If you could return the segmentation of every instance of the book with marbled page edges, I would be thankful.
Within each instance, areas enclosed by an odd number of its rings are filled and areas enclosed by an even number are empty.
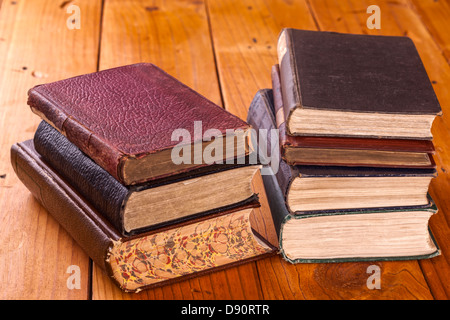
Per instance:
[[[49,166],[44,161],[34,148],[32,140],[23,142],[14,144],[11,148],[11,163],[18,177],[31,193],[49,213],[73,238],[98,266],[106,272],[118,287],[127,292],[134,292],[187,279],[266,257],[277,253],[277,249],[265,239],[252,230],[249,217],[260,205],[257,200],[232,210],[226,210],[204,217],[187,221],[174,225],[132,236],[123,236],[74,189]]]

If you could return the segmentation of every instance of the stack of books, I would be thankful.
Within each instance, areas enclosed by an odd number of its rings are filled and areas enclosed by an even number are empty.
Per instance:
[[[259,90],[250,107],[247,122],[260,131],[260,142],[267,140],[273,144],[266,149],[280,151],[279,156],[267,155],[272,159],[281,159],[278,166],[271,164],[275,174],[263,176],[267,195],[278,232],[281,252],[289,262],[331,262],[355,260],[390,260],[427,258],[439,254],[439,249],[429,230],[429,218],[438,211],[428,193],[429,184],[436,174],[431,128],[434,118],[441,114],[441,109],[418,53],[412,41],[406,37],[376,36],[284,29],[278,39],[278,64],[272,68],[272,88]],[[262,130],[278,130],[279,140],[274,142],[264,136]]]
[[[15,144],[11,149],[11,159],[15,172],[23,183],[56,220],[65,228],[99,267],[103,269],[123,291],[133,292],[221,269],[276,253],[277,249],[252,229],[251,217],[260,205],[258,196],[252,188],[252,183],[260,171],[260,165],[247,161],[251,151],[248,135],[249,125],[178,81],[154,65],[143,63],[111,69],[37,86],[30,90],[28,102],[33,112],[42,118],[33,139]]]

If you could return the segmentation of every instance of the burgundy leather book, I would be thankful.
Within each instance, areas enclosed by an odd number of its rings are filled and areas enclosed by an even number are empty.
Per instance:
[[[206,217],[191,220],[132,236],[123,236],[69,184],[41,158],[34,148],[33,141],[30,140],[12,145],[11,150],[11,163],[18,177],[40,203],[61,225],[101,269],[124,291],[133,292],[182,280],[263,258],[277,253],[277,249],[254,230],[249,216],[258,212],[259,202],[254,201],[233,209],[220,211]]]
[[[273,105],[277,128],[279,128],[281,157],[290,165],[303,165],[307,164],[316,165],[368,166],[390,167],[436,168],[433,156],[435,152],[433,142],[429,140],[395,139],[344,137],[336,136],[332,137],[318,136],[292,136],[287,133],[283,102],[279,65],[273,65],[272,71]]]
[[[280,33],[277,46],[287,133],[293,135],[340,136],[400,139],[432,139],[431,126],[436,116],[442,114],[441,108],[420,57],[412,40],[408,37],[368,35],[303,30],[287,28]]]
[[[271,168],[276,168],[275,173],[278,184],[284,196],[285,204],[290,213],[297,214],[359,210],[374,208],[409,208],[413,207],[428,208],[430,203],[427,193],[430,182],[436,175],[436,168],[395,168],[373,167],[309,165],[290,165],[281,157],[278,167],[271,164]],[[267,133],[276,128],[276,123],[273,102],[273,91],[269,89],[262,89],[257,92],[250,106],[248,114],[247,121],[255,130],[266,129]],[[277,158],[270,154],[271,159]],[[267,150],[273,149],[268,145]]]
[[[39,85],[29,90],[28,103],[33,111],[65,135],[68,139],[124,185],[133,185],[187,171],[211,164],[212,160],[206,160],[202,153],[212,141],[221,142],[225,146],[229,139],[233,139],[232,146],[215,158],[217,162],[242,156],[248,153],[247,136],[248,124],[210,101],[154,65],[146,63],[141,63],[106,70],[45,84]],[[173,147],[187,144],[191,149],[184,148],[182,152],[186,160],[175,163],[171,157]]]

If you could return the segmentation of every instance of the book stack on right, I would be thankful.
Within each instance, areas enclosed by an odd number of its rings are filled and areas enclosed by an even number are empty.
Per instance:
[[[259,129],[279,129],[280,163],[276,174],[263,176],[274,220],[277,226],[281,252],[285,259],[293,263],[306,262],[335,262],[365,260],[404,260],[429,258],[439,254],[438,246],[429,229],[429,218],[438,211],[428,192],[430,182],[437,175],[433,155],[434,151],[431,129],[435,117],[442,114],[440,106],[419,55],[411,39],[403,37],[360,35],[290,29],[283,29],[278,40],[278,64],[272,68],[272,89],[262,89],[256,95],[249,110],[247,122]]]

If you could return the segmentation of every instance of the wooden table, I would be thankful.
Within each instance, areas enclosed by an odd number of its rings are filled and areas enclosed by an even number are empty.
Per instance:
[[[450,295],[449,263],[450,179],[448,173],[450,161],[450,120],[447,112],[450,105],[450,2],[442,0],[349,1],[215,0],[168,1],[156,0],[79,0],[75,1],[29,0],[0,0],[0,126],[1,130],[0,181],[0,299],[319,299],[448,299]],[[229,111],[245,119],[250,102],[258,89],[270,87],[270,67],[277,62],[276,49],[277,36],[283,27],[369,34],[406,35],[412,38],[417,46],[444,112],[444,116],[436,120],[433,128],[438,176],[431,184],[430,191],[441,211],[430,220],[431,227],[443,254],[430,260],[398,262],[371,262],[328,264],[289,264],[278,256],[164,287],[133,294],[122,294],[48,213],[38,203],[16,177],[10,164],[9,149],[13,143],[32,138],[40,119],[32,113],[26,103],[28,89],[35,85],[108,68],[139,62],[152,62]],[[374,3],[381,9],[381,29],[368,29],[366,22],[369,16],[365,9]],[[381,273],[381,289],[369,289],[367,267],[373,264],[379,266]],[[79,266],[81,274],[81,289],[68,289],[68,266]],[[80,29],[70,29],[75,11],[66,11],[78,5],[80,16]]]

